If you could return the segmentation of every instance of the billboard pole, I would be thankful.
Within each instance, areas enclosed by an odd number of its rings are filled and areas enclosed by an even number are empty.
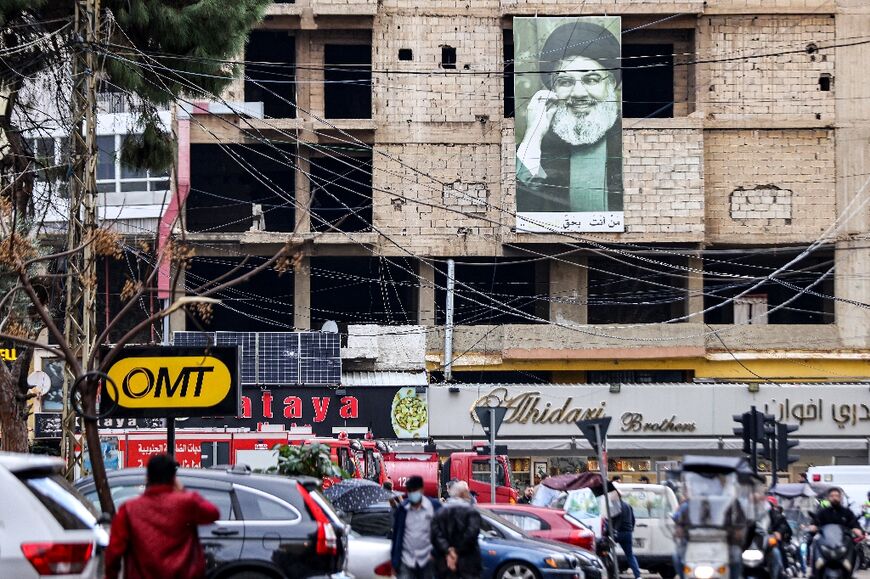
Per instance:
[[[615,542],[614,535],[613,522],[607,488],[608,482],[608,473],[606,449],[605,445],[606,441],[606,437],[602,436],[600,424],[594,424],[597,444],[599,467],[602,479],[604,494],[605,511],[607,520],[609,547],[609,553],[614,568],[618,574],[618,565],[614,548]]]

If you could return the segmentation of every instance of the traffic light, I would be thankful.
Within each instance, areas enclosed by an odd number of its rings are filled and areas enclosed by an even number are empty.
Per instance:
[[[733,430],[734,435],[742,439],[743,443],[743,447],[742,449],[745,454],[750,454],[752,450],[751,445],[752,440],[751,436],[752,432],[752,416],[750,412],[746,412],[742,414],[733,415],[733,420],[741,425],[738,427],[734,427]]]
[[[774,415],[766,415],[762,413],[757,413],[761,418],[761,438],[759,441],[761,444],[761,448],[759,451],[759,456],[766,460],[774,461],[777,447],[776,444],[776,423]]]
[[[797,447],[800,441],[794,440],[789,440],[789,434],[798,430],[799,426],[780,423],[776,423],[776,441],[777,463],[780,469],[785,469],[791,464],[799,460],[798,455],[789,455],[789,449]]]

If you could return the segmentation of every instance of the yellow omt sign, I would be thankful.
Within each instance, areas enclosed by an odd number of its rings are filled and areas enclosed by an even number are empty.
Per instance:
[[[156,357],[131,357],[122,359],[113,364],[107,373],[116,385],[116,389],[107,388],[107,394],[122,407],[132,409],[205,408],[215,406],[224,400],[232,387],[231,372],[224,362],[212,356],[177,356]]]

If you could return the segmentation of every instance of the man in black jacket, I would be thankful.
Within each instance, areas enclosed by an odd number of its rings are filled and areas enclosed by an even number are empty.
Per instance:
[[[811,531],[816,532],[819,528],[829,524],[836,524],[850,530],[857,537],[862,537],[863,533],[856,516],[850,509],[842,505],[842,494],[839,489],[833,488],[828,493],[828,499],[830,506],[820,509],[813,516],[813,525],[809,526]]]
[[[478,536],[481,526],[480,514],[472,507],[471,497],[467,483],[463,481],[457,481],[449,488],[450,498],[441,510],[433,517],[431,531],[435,574],[438,579],[478,579],[481,575],[482,567]]]
[[[633,533],[636,521],[633,509],[629,504],[623,501],[620,494],[618,499],[620,507],[619,514],[614,518],[613,522],[616,533],[615,539],[622,549],[625,555],[627,563],[632,572],[635,579],[640,579],[641,574],[637,559],[633,552]]]
[[[812,523],[808,528],[809,532],[816,533],[823,527],[827,525],[838,525],[848,530],[857,538],[863,538],[863,533],[856,516],[849,508],[842,505],[842,492],[837,488],[832,488],[827,495],[829,506],[821,508],[812,515]],[[815,561],[818,556],[816,543],[814,540],[813,547],[813,560]],[[851,555],[854,564],[854,548]],[[818,576],[818,570],[815,570],[813,576]]]

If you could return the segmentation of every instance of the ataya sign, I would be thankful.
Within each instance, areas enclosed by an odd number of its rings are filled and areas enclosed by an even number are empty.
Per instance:
[[[192,418],[178,422],[179,427],[240,427],[258,431],[267,425],[279,425],[285,428],[308,427],[318,436],[332,436],[343,430],[359,433],[368,432],[379,438],[428,438],[429,418],[427,394],[416,392],[414,387],[386,387],[374,386],[334,389],[323,387],[303,387],[289,386],[267,389],[246,388],[241,398],[241,413],[234,417]]]

